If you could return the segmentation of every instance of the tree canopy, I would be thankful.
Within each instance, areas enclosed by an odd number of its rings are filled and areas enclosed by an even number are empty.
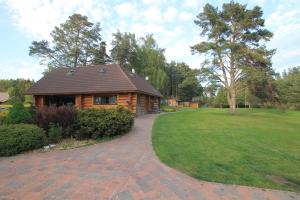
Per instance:
[[[195,24],[201,28],[201,35],[206,37],[207,41],[202,42],[191,47],[193,53],[205,54],[207,59],[203,65],[203,73],[205,73],[213,80],[220,82],[223,86],[225,90],[228,103],[230,105],[232,114],[236,111],[236,106],[237,88],[242,78],[244,78],[247,73],[253,69],[263,69],[267,70],[271,68],[271,57],[274,53],[274,50],[268,50],[263,42],[269,41],[273,35],[271,32],[264,28],[264,20],[262,17],[263,13],[260,7],[256,6],[252,9],[247,9],[246,6],[232,1],[229,3],[224,3],[221,10],[209,4],[205,5],[202,12],[196,17]]]
[[[70,16],[66,22],[59,25],[59,27],[55,27],[51,34],[52,41],[43,40],[39,41],[33,41],[31,46],[29,48],[29,55],[37,57],[40,59],[41,63],[46,65],[50,68],[57,67],[70,67],[85,66],[89,64],[103,64],[108,61],[108,57],[106,53],[106,44],[101,40],[100,27],[100,23],[92,24],[94,23],[89,22],[87,17],[79,14],[74,14]]]
[[[24,92],[30,87],[32,86],[34,82],[33,80],[17,79],[15,80],[12,79],[8,80],[0,80],[0,92],[8,92],[11,104],[17,101],[25,102],[23,101],[30,102],[32,101],[32,96],[24,96]]]
[[[278,89],[279,97],[280,102],[286,104],[287,104],[298,109],[300,109],[300,67],[298,66],[299,67],[290,68],[287,72],[285,71],[282,76],[277,79],[279,80],[276,80],[276,85]]]

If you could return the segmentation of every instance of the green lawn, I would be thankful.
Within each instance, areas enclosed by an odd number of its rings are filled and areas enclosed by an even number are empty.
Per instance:
[[[217,182],[287,190],[300,191],[300,112],[294,111],[288,111],[284,112],[275,110],[259,109],[250,110],[246,109],[240,109],[236,115],[230,115],[226,109],[198,109],[193,111],[184,111],[162,115],[156,119],[153,129],[153,145],[156,153],[162,162],[187,174],[202,180]]]

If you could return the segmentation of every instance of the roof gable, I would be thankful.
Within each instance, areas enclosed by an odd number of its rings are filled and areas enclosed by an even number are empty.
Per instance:
[[[110,65],[93,65],[84,67],[70,68],[58,68],[53,70],[46,75],[41,79],[35,83],[32,87],[27,90],[27,94],[41,95],[60,94],[75,94],[98,93],[124,92],[131,91],[136,91],[158,96],[162,95],[144,79],[135,74],[133,76],[127,71],[115,63]]]
[[[9,94],[6,92],[0,92],[0,100],[1,104],[3,102],[5,102],[9,100]]]

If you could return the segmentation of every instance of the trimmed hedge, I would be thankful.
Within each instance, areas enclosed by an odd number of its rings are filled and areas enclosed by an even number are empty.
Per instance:
[[[78,117],[80,129],[78,130],[76,135],[78,139],[90,138],[99,139],[105,137],[110,137],[123,134],[128,132],[132,128],[134,121],[134,115],[130,111],[119,106],[115,109],[87,109],[79,112],[79,119]]]
[[[0,126],[0,156],[8,156],[17,154],[25,151],[34,149],[39,148],[47,144],[47,139],[44,130],[40,128],[35,125],[29,124],[16,124],[14,125],[6,125]]]

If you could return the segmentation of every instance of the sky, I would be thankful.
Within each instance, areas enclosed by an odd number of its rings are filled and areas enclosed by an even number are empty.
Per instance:
[[[47,68],[39,64],[39,60],[28,55],[30,46],[32,41],[44,39],[51,40],[50,34],[54,27],[66,21],[68,17],[74,13],[78,13],[88,16],[90,22],[100,22],[102,30],[101,35],[108,45],[109,50],[112,39],[112,34],[118,31],[135,33],[138,38],[151,33],[157,41],[159,46],[165,49],[165,55],[169,63],[172,60],[180,62],[186,62],[193,68],[200,68],[205,57],[197,55],[192,55],[189,47],[204,40],[200,35],[200,28],[195,25],[193,21],[202,10],[204,5],[209,2],[212,5],[220,7],[225,2],[230,1],[218,0],[214,1],[200,0],[141,0],[137,1],[129,0],[31,0],[0,0],[0,79],[21,78],[39,80],[42,76],[42,72]],[[271,41],[267,44],[268,48],[276,48],[277,51],[272,60],[275,71],[280,72],[290,67],[300,66],[300,0],[238,0],[237,2],[247,5],[249,9],[257,5],[263,8],[266,28],[273,32],[274,36]]]

